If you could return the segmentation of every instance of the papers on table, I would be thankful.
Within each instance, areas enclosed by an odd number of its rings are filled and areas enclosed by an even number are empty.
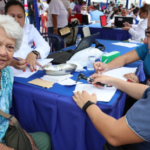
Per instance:
[[[56,76],[44,75],[41,79],[48,81],[54,82],[55,83],[66,80],[67,79],[68,79],[74,75],[68,74],[68,75]]]
[[[111,100],[116,91],[116,88],[112,87],[105,87],[100,89],[91,84],[78,84],[78,86],[77,84],[74,92],[80,91],[81,92],[84,90],[90,94],[93,95],[91,94],[95,93],[97,97],[97,101],[108,102]]]
[[[118,43],[113,43],[111,44],[116,45],[130,48],[137,47],[138,45],[133,43],[129,43],[117,42]]]
[[[122,76],[129,73],[135,73],[137,68],[136,68],[122,67],[120,68],[114,69],[104,73],[102,74],[105,75],[120,79],[126,81],[127,79]]]
[[[71,86],[83,83],[81,82],[79,82],[75,83],[77,82],[71,79],[68,79],[58,82],[58,84],[66,86]]]
[[[28,78],[29,77],[34,74],[38,71],[40,67],[36,65],[37,71],[35,71],[31,72],[29,67],[27,67],[25,72],[22,71],[24,70],[18,70],[13,67],[11,67],[13,71],[13,75],[16,77]],[[37,61],[43,66],[47,64],[53,60],[54,59],[38,59]]]

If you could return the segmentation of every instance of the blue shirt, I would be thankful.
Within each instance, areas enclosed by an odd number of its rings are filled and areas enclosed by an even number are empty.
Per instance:
[[[95,11],[90,12],[91,17],[91,21],[100,21],[100,16],[103,16],[104,15],[103,12],[102,12],[98,10],[93,10]]]
[[[141,143],[135,144],[136,149],[139,150],[150,150],[150,88],[147,88],[143,95],[142,99],[137,101],[129,110],[126,115],[126,120],[128,125],[134,132],[135,133],[140,137],[146,141]]]
[[[9,68],[11,67],[7,67],[1,70],[1,83],[0,98],[0,109],[6,113],[9,113],[9,110],[12,105],[12,94],[13,78],[13,73],[11,69]],[[10,121],[4,118],[5,117],[0,116],[0,142],[4,144],[5,144],[5,143],[3,139],[8,128],[9,122]]]
[[[143,65],[144,69],[143,67],[146,77],[146,79],[150,79],[150,55],[148,47],[148,44],[144,44],[136,48],[136,51],[139,57],[143,62]]]

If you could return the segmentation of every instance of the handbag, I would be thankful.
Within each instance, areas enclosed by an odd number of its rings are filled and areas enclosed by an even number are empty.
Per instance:
[[[28,138],[22,128],[19,123],[15,117],[6,113],[1,110],[0,111],[0,115],[5,118],[8,119],[8,120],[13,122],[13,126],[9,125],[9,126],[6,132],[4,139],[6,143],[7,146],[13,148],[17,150],[32,150],[31,144]]]
[[[64,38],[70,35],[71,33],[70,28],[68,27],[64,27],[66,28],[59,29],[59,32],[60,36]]]

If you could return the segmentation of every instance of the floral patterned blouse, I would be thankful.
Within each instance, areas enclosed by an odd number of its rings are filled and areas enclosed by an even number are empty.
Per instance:
[[[11,67],[7,67],[1,70],[1,81],[0,98],[0,109],[6,113],[9,113],[9,109],[11,108],[12,104],[12,94],[13,78],[13,73],[11,69],[9,68]],[[4,139],[3,139],[8,128],[9,122],[10,121],[4,118],[5,117],[0,116],[0,142],[4,144],[5,144],[5,143]]]

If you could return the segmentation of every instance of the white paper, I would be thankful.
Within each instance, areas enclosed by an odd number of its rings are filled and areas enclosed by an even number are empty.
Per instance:
[[[40,67],[36,65],[37,71],[35,71],[31,72],[29,67],[27,67],[25,72],[22,71],[24,70],[18,70],[13,67],[11,67],[13,71],[13,75],[16,77],[28,78],[29,77],[34,74],[38,71]],[[53,60],[54,59],[37,59],[38,62],[43,66],[47,64]]]
[[[117,42],[118,43],[113,43],[111,44],[116,45],[130,48],[137,47],[138,45],[137,44],[129,43]]]
[[[122,67],[120,68],[114,69],[107,72],[103,73],[103,75],[109,76],[120,79],[126,81],[127,79],[122,76],[129,73],[135,73],[137,68],[136,68]]]
[[[68,79],[74,75],[68,74],[68,75],[56,76],[44,75],[41,79],[48,81],[50,81],[55,83]]]
[[[77,82],[71,79],[68,79],[58,82],[58,84],[66,86],[71,86],[83,83],[81,82],[79,82],[75,83]]]
[[[80,91],[81,92],[84,90],[90,94],[91,96],[94,92],[95,93],[97,97],[97,101],[108,102],[111,100],[114,95],[116,91],[116,88],[112,87],[104,87],[100,89],[91,84],[78,84],[78,86],[77,84],[74,92]]]

